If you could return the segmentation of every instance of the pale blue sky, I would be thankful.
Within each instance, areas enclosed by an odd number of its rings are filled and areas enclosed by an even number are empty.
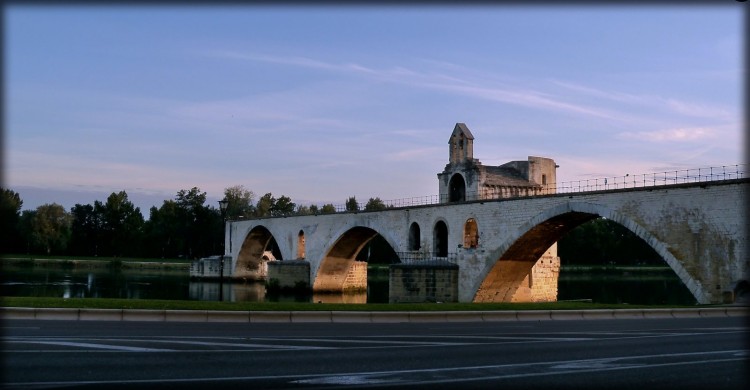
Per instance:
[[[227,186],[242,185],[258,194],[287,195],[299,203],[342,203],[351,195],[363,201],[376,196],[384,200],[438,194],[437,176],[448,161],[448,138],[456,122],[465,122],[475,136],[474,156],[487,166],[534,156],[553,157],[559,165],[558,181],[742,163],[744,159],[742,95],[745,75],[742,2],[725,6],[571,6],[561,7],[483,6],[465,7],[415,6],[299,7],[243,6],[5,7],[5,99],[4,185],[20,193],[26,210],[54,201],[66,207],[105,199],[110,192],[124,190],[147,216],[149,207],[174,197],[179,190],[200,187],[214,206]]]

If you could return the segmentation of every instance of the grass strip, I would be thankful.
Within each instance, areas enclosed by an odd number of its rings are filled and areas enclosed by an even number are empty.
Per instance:
[[[386,311],[390,312],[409,311],[491,311],[514,310],[574,310],[597,309],[628,309],[682,307],[696,307],[693,306],[655,305],[605,304],[581,302],[498,303],[449,303],[345,304],[296,302],[226,302],[204,301],[123,299],[97,298],[61,298],[39,297],[2,297],[0,301],[1,307],[57,308],[123,309],[178,310],[211,310],[234,311]]]

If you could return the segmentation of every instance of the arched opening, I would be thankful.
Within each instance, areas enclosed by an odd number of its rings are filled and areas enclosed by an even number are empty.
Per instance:
[[[577,226],[598,216],[594,214],[575,212],[571,212],[553,217],[534,226],[509,247],[494,264],[480,285],[474,298],[474,302],[516,302],[553,301],[557,299],[556,272],[554,268],[556,262],[559,268],[559,259],[556,255],[556,241],[565,234]],[[533,268],[539,260],[544,270],[548,269],[553,275],[535,274]],[[545,289],[544,279],[555,285]]]
[[[275,239],[269,230],[262,226],[257,226],[249,232],[244,241],[238,255],[233,274],[233,278],[240,278],[248,280],[265,280],[267,273],[267,261],[274,260],[281,260],[282,256],[278,245]]]
[[[365,227],[355,227],[345,232],[334,244],[323,259],[318,269],[313,288],[314,293],[336,294],[351,293],[355,295],[345,295],[342,299],[341,295],[323,297],[319,295],[313,299],[331,302],[356,303],[363,303],[368,302],[368,289],[370,276],[369,267],[370,263],[374,266],[387,269],[387,264],[400,261],[398,255],[388,241],[375,230]],[[387,303],[387,290],[385,299]]]
[[[628,285],[622,284],[625,275],[632,277],[637,270],[632,267],[644,262],[646,258],[628,254],[638,241],[641,246],[640,253],[650,253],[648,262],[658,261],[663,266],[661,271],[673,274],[673,282],[680,280],[671,265],[667,265],[663,256],[656,253],[655,249],[620,223],[602,218],[597,214],[588,212],[568,211],[536,224],[508,247],[491,267],[477,290],[474,302],[520,302],[591,299],[595,302],[608,303],[630,303],[651,304],[674,303],[662,301],[667,295],[671,299],[679,296],[696,299],[682,281],[665,289],[660,299],[649,295],[656,292],[641,281]],[[567,263],[584,272],[572,275],[572,279],[584,277],[593,282],[599,295],[595,297],[579,295],[565,284],[565,268]],[[584,268],[571,263],[590,256],[594,253],[601,253],[602,243],[608,240],[621,246],[594,260],[585,259],[584,262],[599,262]],[[613,299],[602,288],[615,290],[619,293],[644,293],[646,298],[639,301],[630,299]],[[614,267],[610,260],[615,252],[622,254],[632,263],[623,268]],[[577,253],[572,256],[566,239],[577,241]],[[613,271],[618,275],[607,274],[608,270]],[[653,274],[642,280],[653,279]]]
[[[447,257],[448,253],[448,228],[444,221],[439,221],[434,225],[433,236],[433,251],[435,252],[435,256],[440,257]]]
[[[410,226],[409,230],[408,245],[409,250],[414,251],[418,251],[421,247],[421,234],[419,225],[414,221]]]
[[[479,239],[478,228],[475,218],[469,218],[466,222],[464,226],[464,240],[463,247],[470,249],[478,247]]]
[[[464,179],[462,175],[457,173],[452,176],[449,182],[449,202],[462,202],[466,200],[466,184]]]
[[[560,258],[560,272],[558,282],[558,300],[590,299],[597,303],[663,304],[688,305],[697,303],[695,297],[661,255],[645,241],[619,223],[605,218],[597,218],[580,225],[558,240],[558,254]]]
[[[305,259],[305,236],[303,230],[300,230],[298,234],[297,247],[297,258],[300,259]]]

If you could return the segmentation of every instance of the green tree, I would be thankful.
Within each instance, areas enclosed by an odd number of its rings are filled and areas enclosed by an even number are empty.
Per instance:
[[[272,210],[276,202],[276,198],[270,193],[266,193],[259,199],[256,205],[255,209],[256,213],[255,213],[257,217],[267,217],[272,215]]]
[[[325,214],[336,213],[336,210],[334,205],[330,203],[323,205],[321,209],[321,214]]]
[[[153,257],[170,258],[176,258],[184,254],[185,242],[185,219],[174,200],[165,200],[160,208],[151,207],[149,219],[145,225],[146,246],[149,254]]]
[[[378,197],[375,198],[370,198],[366,204],[364,208],[365,211],[372,211],[383,210],[387,208],[383,201]]]
[[[288,197],[283,195],[276,199],[271,209],[271,216],[290,216],[295,214],[296,204]]]
[[[350,212],[359,210],[359,206],[356,200],[356,197],[352,196],[353,197],[348,198],[345,205],[346,211],[350,211]]]
[[[312,206],[300,205],[298,205],[295,214],[298,215],[310,215],[314,214],[312,211]]]
[[[216,253],[216,249],[217,245],[215,232],[219,216],[215,208],[210,208],[204,205],[206,200],[206,193],[201,191],[196,186],[191,189],[179,191],[175,200],[178,212],[178,216],[184,223],[182,231],[185,238],[185,244],[183,248],[183,255],[188,258],[197,258]]]
[[[128,198],[128,194],[124,191],[110,194],[101,211],[100,210],[104,229],[111,255],[116,256],[141,256],[140,250],[143,237],[143,227],[144,223],[140,208],[136,207]]]
[[[623,226],[613,221],[603,218],[599,218],[583,224],[572,230],[558,241],[558,251],[562,264],[600,265],[613,263],[621,265],[650,264],[664,264],[663,260],[654,249],[632,232]]]
[[[18,224],[18,231],[20,238],[19,244],[23,246],[24,252],[28,254],[37,253],[37,246],[33,236],[33,222],[36,217],[37,211],[35,210],[23,210],[21,213]]]
[[[232,220],[255,215],[255,211],[254,200],[255,194],[241,185],[236,185],[225,189],[224,192],[225,199],[228,200],[228,204],[226,212],[226,218]]]
[[[0,192],[0,247],[5,252],[14,252],[25,249],[20,243],[22,242],[19,232],[19,223],[21,215],[21,210],[23,203],[19,194],[11,190],[2,188]]]
[[[98,256],[99,252],[99,244],[103,230],[101,214],[97,213],[92,205],[89,204],[85,205],[77,204],[69,211],[72,217],[71,234],[71,240],[68,249],[68,253],[72,255],[94,256]]]
[[[45,204],[38,207],[32,221],[32,239],[38,247],[42,247],[47,255],[53,252],[59,253],[65,250],[68,244],[70,237],[71,217],[60,204]]]
[[[320,213],[320,211],[317,205],[310,205],[309,210],[311,215],[312,214],[316,214]]]
[[[142,242],[144,222],[140,209],[136,207],[129,201],[127,193],[124,190],[119,192],[110,194],[105,203],[99,201],[95,201],[94,208],[94,213],[101,215],[101,226],[102,254],[112,256],[140,256],[139,252]]]

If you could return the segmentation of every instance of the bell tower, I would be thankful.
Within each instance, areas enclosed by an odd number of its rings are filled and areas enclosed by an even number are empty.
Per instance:
[[[467,162],[473,160],[473,143],[474,137],[468,128],[464,123],[456,123],[456,124],[449,140],[449,162],[451,165],[455,165]]]

